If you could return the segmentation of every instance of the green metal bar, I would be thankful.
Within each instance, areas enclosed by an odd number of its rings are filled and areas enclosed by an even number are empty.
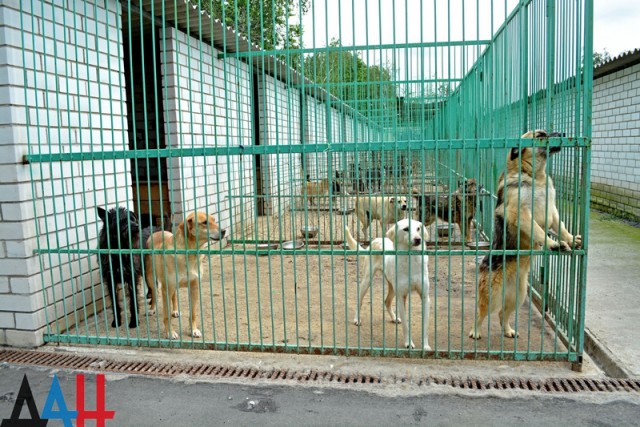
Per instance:
[[[328,152],[352,152],[359,151],[360,143],[335,143],[296,145],[258,146],[199,147],[170,149],[162,149],[82,152],[29,154],[25,155],[25,161],[33,163],[45,163],[65,161],[135,159],[151,157],[166,158],[242,155],[273,154],[313,153]],[[399,140],[391,142],[367,142],[367,151],[418,150],[416,149],[437,150],[440,143],[446,143],[448,149],[455,150],[464,148],[468,142],[464,140],[443,140],[431,140],[423,141]],[[524,144],[522,146],[545,147],[582,147],[590,145],[590,139],[583,137],[576,138],[552,138]],[[478,148],[510,148],[519,146],[519,139],[478,139],[474,145]]]
[[[546,352],[542,354],[528,354],[522,351],[511,354],[504,355],[497,351],[490,351],[483,354],[478,355],[477,359],[484,360],[546,361],[563,361],[574,362],[579,360],[578,353],[570,351],[559,354],[552,352]],[[334,349],[313,346],[309,349],[305,348],[300,349],[292,345],[279,345],[272,350],[279,353],[295,353],[321,355],[365,356],[374,357],[386,355],[384,347],[374,347],[369,350],[334,351]],[[184,347],[193,349],[216,350],[231,350],[244,351],[262,351],[247,343],[232,344],[207,342],[194,342],[181,344],[175,341],[168,340],[152,339],[149,346],[168,348],[180,348]],[[104,336],[94,336],[88,340],[76,338],[72,336],[62,336],[55,342],[77,344],[108,345],[122,345],[146,347],[149,342],[146,340],[115,338]],[[461,351],[433,353],[433,358],[450,358],[456,360],[463,359]],[[394,351],[394,356],[403,357],[410,357],[415,354],[419,354],[422,350],[414,350],[398,349]]]
[[[360,313],[366,325],[354,329],[349,319],[360,280],[359,267],[372,268],[372,259],[339,267],[339,257],[359,257],[362,252],[336,248],[341,237],[335,207],[343,208],[354,196],[333,198],[333,188],[314,206],[308,205],[302,192],[307,175],[334,183],[334,173],[349,171],[348,178],[369,187],[357,197],[366,197],[375,182],[379,196],[407,195],[418,186],[423,193],[435,189],[437,205],[453,215],[454,189],[459,179],[476,178],[487,189],[476,200],[475,239],[499,240],[492,227],[498,175],[503,171],[508,149],[563,147],[563,152],[548,163],[555,182],[557,207],[570,232],[587,235],[590,134],[580,131],[590,124],[591,81],[580,79],[582,56],[590,49],[592,2],[584,3],[585,28],[583,33],[582,2],[520,1],[510,13],[508,2],[489,3],[490,21],[483,23],[470,2],[458,8],[452,1],[410,9],[421,16],[419,40],[411,39],[409,1],[365,2],[362,35],[355,0],[324,3],[325,21],[313,24],[313,46],[288,46],[293,21],[276,21],[277,2],[208,2],[208,8],[221,10],[223,23],[264,49],[238,53],[243,43],[228,30],[212,43],[213,63],[209,65],[202,28],[217,29],[207,15],[188,15],[186,29],[166,32],[169,20],[178,21],[182,3],[174,1],[172,18],[155,9],[136,14],[134,5],[124,5],[127,16],[108,15],[109,29],[126,17],[129,28],[123,40],[111,33],[107,55],[115,56],[113,46],[129,43],[130,59],[153,46],[154,64],[142,63],[142,76],[125,69],[141,92],[126,88],[133,105],[155,102],[154,107],[128,111],[135,150],[115,149],[115,132],[75,148],[60,136],[66,132],[42,114],[33,121],[46,120],[45,128],[30,137],[28,160],[32,176],[57,170],[75,193],[81,185],[77,179],[92,174],[93,189],[103,186],[107,204],[130,204],[130,187],[117,192],[99,169],[113,169],[116,178],[131,172],[138,198],[133,200],[136,211],[144,210],[140,196],[142,168],[151,169],[153,162],[170,164],[160,172],[159,185],[169,189],[173,212],[200,209],[229,221],[230,249],[214,245],[188,251],[169,247],[158,250],[97,250],[85,245],[64,245],[65,241],[77,240],[78,229],[67,231],[72,222],[87,222],[94,216],[80,213],[80,199],[67,202],[74,212],[53,205],[54,220],[39,227],[37,253],[53,279],[59,270],[84,273],[87,264],[62,266],[60,260],[91,258],[99,254],[121,255],[188,254],[209,258],[209,288],[201,278],[199,295],[188,293],[184,303],[199,297],[200,328],[207,331],[207,337],[169,341],[160,336],[160,315],[155,318],[158,332],[149,327],[153,318],[145,313],[146,326],[133,331],[110,331],[104,314],[91,319],[95,333],[80,318],[90,314],[86,303],[96,303],[97,291],[88,302],[83,283],[77,280],[71,287],[50,289],[43,278],[43,292],[54,295],[53,319],[48,318],[46,341],[308,353],[462,359],[547,360],[581,360],[587,247],[564,254],[548,250],[470,250],[450,240],[433,242],[424,252],[374,250],[373,254],[432,255],[433,307],[430,323],[432,352],[403,350],[402,329],[379,321],[386,307],[373,286]],[[478,311],[467,306],[478,294],[480,268],[466,269],[467,260],[485,256],[515,256],[530,272],[529,305],[516,308],[515,318],[522,336],[513,340],[490,334],[484,342],[468,342],[464,327]],[[316,225],[323,231],[301,251],[257,250],[254,244],[295,238],[300,225]],[[103,106],[110,103],[123,85],[119,68],[116,77],[101,75],[90,89]],[[517,139],[521,131],[537,127],[566,132],[571,136],[541,141]],[[214,109],[225,112],[208,132],[198,109],[212,94]],[[316,31],[330,40],[329,19],[337,21],[339,41],[323,48],[316,45]],[[89,130],[100,132],[118,115],[109,109],[88,123]],[[414,295],[408,294],[408,331],[418,329]],[[160,108],[177,100],[178,124],[169,123],[168,113]],[[154,118],[157,138],[165,137],[172,145],[151,147]],[[206,67],[214,71],[211,94],[197,86],[209,78]],[[542,305],[543,329],[534,330],[538,317],[531,302]],[[212,267],[219,260],[223,269],[219,292]],[[253,133],[247,129],[246,102],[252,103]],[[73,51],[56,46],[52,56],[67,58]],[[53,90],[50,97],[60,105],[70,96]],[[135,46],[132,31],[139,20],[141,47]],[[34,192],[51,193],[48,183],[32,184]],[[454,22],[463,29],[459,40],[452,40]],[[65,118],[58,105],[47,106],[49,113]],[[66,66],[50,73],[64,82]],[[494,20],[504,12],[505,22],[494,32]],[[385,232],[371,226],[366,241]],[[248,278],[255,255],[256,285]],[[270,212],[259,216],[256,208],[264,201]],[[155,96],[146,88],[152,68]],[[161,76],[178,77],[173,83],[156,81]],[[550,181],[535,184],[538,192],[550,187]],[[205,173],[201,179],[189,171],[202,167]],[[354,214],[341,219],[360,225]],[[456,308],[463,314],[459,320],[450,315]],[[148,210],[154,209],[148,185]],[[150,19],[152,37],[143,28]],[[169,70],[168,64],[178,60],[177,70]],[[472,208],[464,197],[460,209]],[[273,70],[272,54],[281,62]],[[141,114],[148,125],[135,124]],[[321,12],[312,1],[311,11]],[[133,169],[120,167],[130,161]],[[466,222],[459,228],[467,235]]]
[[[393,44],[343,46],[335,46],[320,48],[311,48],[287,49],[287,54],[303,54],[323,52],[327,53],[334,52],[364,51],[371,50],[396,50],[397,44]],[[418,48],[439,47],[446,46],[450,47],[457,46],[481,46],[490,44],[491,40],[478,40],[456,41],[451,40],[447,42],[434,42],[410,43],[402,44],[409,48]],[[242,52],[230,52],[218,54],[220,59],[229,58],[240,58],[256,56],[263,57],[278,55],[282,52],[279,50],[253,50]]]
[[[593,0],[584,0],[584,72],[582,76],[584,88],[582,127],[582,135],[590,140],[592,133],[592,106],[593,84],[593,25],[594,19]],[[589,236],[587,232],[590,218],[590,200],[591,154],[590,143],[586,150],[581,166],[582,178],[581,187],[583,191],[582,204],[587,208],[583,210],[581,221],[584,231],[582,238],[583,248],[588,249]],[[577,319],[578,323],[577,344],[577,352],[581,356],[584,349],[584,328],[586,297],[586,279],[588,256],[584,255],[578,273],[578,306]]]

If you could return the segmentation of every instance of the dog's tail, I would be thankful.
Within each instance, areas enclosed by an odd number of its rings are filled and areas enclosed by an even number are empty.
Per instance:
[[[365,250],[363,247],[359,246],[358,242],[356,241],[350,232],[350,231],[347,225],[345,225],[345,235],[346,239],[349,249],[354,250]]]

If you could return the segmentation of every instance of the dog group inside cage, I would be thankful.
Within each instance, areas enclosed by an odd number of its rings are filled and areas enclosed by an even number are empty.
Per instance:
[[[309,173],[298,184],[288,183],[293,192],[277,194],[281,200],[273,211],[255,215],[247,225],[231,231],[218,225],[215,214],[197,207],[176,225],[142,228],[135,214],[123,208],[97,211],[104,223],[99,246],[112,252],[99,255],[104,284],[126,283],[110,296],[114,328],[122,325],[123,312],[128,312],[129,328],[143,325],[153,339],[198,339],[212,343],[223,342],[339,349],[376,349],[397,354],[398,350],[420,348],[426,351],[458,345],[461,350],[476,351],[484,346],[475,341],[487,336],[486,349],[518,350],[516,337],[524,330],[522,347],[533,346],[546,351],[559,344],[556,331],[545,324],[545,311],[561,303],[548,293],[553,288],[566,292],[559,283],[553,287],[545,270],[551,264],[560,265],[557,253],[581,248],[581,235],[569,231],[560,217],[554,183],[548,171],[549,160],[560,151],[560,146],[548,147],[548,139],[560,136],[537,129],[521,135],[526,141],[493,158],[503,171],[494,183],[486,182],[491,174],[482,166],[483,160],[473,160],[476,177],[458,174],[451,160],[437,159],[434,151],[412,149],[379,153],[378,167],[369,166],[362,178],[354,165],[341,170],[325,167],[326,178],[311,179]],[[152,250],[145,254],[126,254],[129,247]]]
[[[142,1],[138,6],[107,0],[98,14],[73,6],[68,14],[101,28],[107,57],[88,65],[87,74],[97,73],[98,85],[87,85],[87,100],[75,86],[86,67],[68,47],[55,54],[78,69],[66,76],[56,74],[77,102],[57,95],[62,104],[89,108],[87,129],[68,129],[83,140],[66,147],[63,135],[30,143],[32,176],[55,175],[78,197],[61,207],[43,203],[54,219],[41,225],[39,238],[56,232],[59,239],[42,239],[43,290],[48,306],[47,341],[365,355],[577,360],[583,347],[586,226],[589,168],[588,84],[583,81],[584,2],[507,2],[479,1],[462,8],[452,2],[360,2],[299,1],[281,9],[281,1],[178,2]],[[34,183],[37,193],[56,200],[60,187],[42,180]],[[82,226],[87,239],[79,238],[66,224]],[[350,20],[362,6],[362,23]],[[76,34],[79,47],[91,46]],[[73,18],[60,24],[73,29]],[[49,122],[35,125],[51,130]],[[285,13],[284,21],[271,15]]]

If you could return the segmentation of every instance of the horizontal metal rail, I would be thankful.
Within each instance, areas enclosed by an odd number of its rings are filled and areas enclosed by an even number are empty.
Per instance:
[[[467,46],[482,46],[490,44],[491,40],[459,40],[455,41],[419,42],[412,43],[390,44],[343,46],[330,46],[319,48],[309,48],[287,49],[286,55],[302,54],[309,53],[366,51],[395,50],[421,48],[444,47]],[[252,50],[241,52],[228,52],[219,54],[218,59],[227,58],[262,57],[274,55],[283,55],[283,50]]]
[[[40,163],[66,161],[106,160],[123,159],[139,159],[172,158],[207,156],[249,155],[270,154],[286,154],[332,152],[388,151],[452,149],[465,149],[470,150],[474,149],[526,147],[590,147],[591,138],[554,138],[535,140],[525,140],[518,138],[462,140],[426,140],[416,141],[412,140],[354,143],[336,141],[332,143],[265,146],[230,146],[179,148],[123,150],[103,151],[85,151],[79,152],[28,154],[24,156],[24,163]]]

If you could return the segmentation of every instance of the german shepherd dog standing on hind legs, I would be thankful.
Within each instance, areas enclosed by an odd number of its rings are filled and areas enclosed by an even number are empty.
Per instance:
[[[545,247],[554,250],[569,251],[573,248],[579,248],[583,242],[581,236],[570,234],[560,219],[555,200],[556,194],[551,177],[546,174],[547,156],[559,152],[561,147],[542,148],[528,147],[520,149],[516,147],[511,149],[507,161],[506,172],[499,178],[495,213],[493,250],[512,250],[517,249],[525,251]],[[522,303],[527,293],[530,268],[530,255],[498,255],[485,256],[480,266],[478,296],[478,313],[477,322],[468,335],[476,340],[481,338],[480,330],[485,319],[489,314],[498,311],[503,332],[506,337],[514,338],[518,333],[510,326],[509,318]],[[543,138],[559,136],[555,133],[549,134],[541,130],[526,132],[521,138]],[[547,235],[546,224],[557,233],[558,241],[553,240]]]

